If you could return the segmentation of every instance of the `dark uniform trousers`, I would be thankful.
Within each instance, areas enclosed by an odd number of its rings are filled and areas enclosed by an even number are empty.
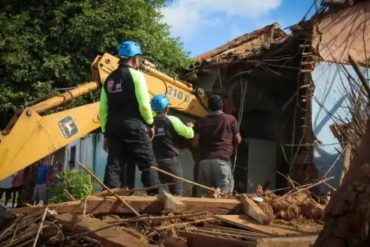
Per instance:
[[[170,158],[162,159],[157,159],[158,165],[159,168],[172,174],[181,177],[183,177],[183,172],[182,168],[181,163],[178,157],[174,157]],[[167,175],[160,173],[159,172],[159,177],[160,181],[162,184],[169,183],[175,183],[168,186],[169,188],[169,192],[174,195],[179,195],[180,197],[183,193],[183,184],[176,179]]]
[[[145,188],[146,187],[160,184],[159,183],[158,175],[156,171],[149,168],[155,164],[155,160],[151,142],[148,133],[146,125],[141,120],[126,120],[112,127],[107,130],[108,146],[109,153],[106,167],[104,180],[106,185],[111,188],[119,188],[132,184],[133,179],[130,177],[130,181],[125,180],[129,174],[131,177],[134,173],[135,167],[136,164],[141,172],[141,180]],[[147,192],[150,194],[154,194],[158,192],[157,188]]]

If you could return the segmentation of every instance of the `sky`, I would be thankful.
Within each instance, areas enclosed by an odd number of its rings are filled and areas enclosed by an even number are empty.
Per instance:
[[[243,34],[248,33],[265,26],[276,22],[280,24],[283,29],[300,21],[312,5],[313,0],[172,0],[167,2],[167,5],[161,10],[164,17],[164,21],[171,26],[171,35],[174,37],[179,37],[185,50],[193,57],[215,48]]]

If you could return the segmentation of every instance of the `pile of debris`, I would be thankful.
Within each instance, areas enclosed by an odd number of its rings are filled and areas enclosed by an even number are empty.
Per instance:
[[[8,221],[8,225],[0,234],[0,246],[39,246],[204,246],[213,244],[217,246],[269,246],[273,243],[277,246],[309,246],[314,243],[318,232],[322,229],[321,219],[324,207],[313,199],[309,190],[314,184],[296,187],[280,197],[270,191],[264,191],[260,189],[254,194],[241,194],[231,198],[206,198],[176,197],[164,192],[156,197],[146,196],[127,195],[130,191],[119,189],[97,193],[81,201],[77,200],[49,205],[45,207],[35,206],[14,209],[10,212],[15,216],[13,220]]]

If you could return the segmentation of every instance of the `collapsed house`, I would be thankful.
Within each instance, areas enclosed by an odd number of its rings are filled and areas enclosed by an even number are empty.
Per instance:
[[[326,1],[328,5],[322,9],[312,18],[291,27],[291,34],[285,33],[277,23],[241,36],[213,50],[204,53],[196,57],[196,62],[180,78],[191,83],[196,87],[202,88],[208,93],[221,93],[225,99],[225,111],[238,117],[241,125],[241,132],[244,139],[238,150],[235,168],[235,189],[239,192],[254,192],[259,184],[270,189],[285,187],[286,179],[278,173],[288,174],[301,184],[322,177],[334,177],[328,185],[322,185],[320,191],[325,192],[332,186],[337,187],[347,168],[342,169],[344,160],[351,156],[350,148],[345,145],[351,133],[345,133],[345,128],[341,128],[336,123],[341,122],[343,126],[351,121],[351,113],[346,100],[349,86],[359,78],[348,61],[349,53],[365,70],[368,66],[367,51],[369,47],[369,1],[354,1],[352,5],[344,1]],[[66,167],[74,167],[75,159],[90,164],[97,175],[103,178],[106,155],[102,148],[103,138],[100,134],[90,134],[67,147],[54,157]],[[183,150],[181,157],[186,178],[193,180],[193,167],[195,163],[192,154],[187,150]]]
[[[80,200],[75,200],[72,195],[71,201],[42,207],[28,207],[11,210],[18,217],[13,221],[7,218],[8,227],[0,233],[0,242],[7,246],[27,246],[41,242],[46,246],[76,245],[93,246],[181,246],[264,246],[312,246],[322,226],[320,221],[325,205],[317,202],[309,190],[318,184],[322,184],[321,192],[338,184],[352,156],[351,150],[358,148],[359,136],[363,135],[365,125],[357,120],[362,116],[368,121],[366,114],[360,114],[369,100],[362,101],[363,95],[370,96],[370,90],[365,78],[369,61],[367,51],[370,45],[369,23],[370,1],[328,1],[329,10],[317,14],[311,20],[292,26],[292,34],[285,33],[276,23],[235,39],[220,47],[197,57],[197,62],[181,77],[208,92],[224,94],[225,102],[225,111],[238,117],[244,139],[243,144],[239,146],[235,169],[236,190],[254,193],[230,198],[201,198],[175,197],[166,193],[158,197],[130,196],[135,190],[119,189],[97,193]],[[334,237],[318,246],[334,246],[335,241],[348,235],[350,230],[355,237],[367,238],[368,234],[368,215],[369,189],[361,183],[350,184],[341,190],[347,195],[352,195],[352,186],[360,193],[362,204],[354,218],[347,217],[349,202],[333,203],[328,206],[335,220],[325,226]],[[274,189],[283,187],[284,179],[290,181],[292,189],[280,196],[262,188]],[[366,157],[356,161],[359,165],[369,161],[368,142],[360,148]],[[291,179],[278,176],[277,172],[288,174],[303,185],[295,185]],[[80,149],[70,149],[71,157],[78,155]],[[356,222],[351,219],[359,220],[360,232],[356,228],[350,229]],[[359,172],[368,173],[369,165],[365,164]],[[305,183],[315,178],[321,178],[318,183]],[[368,140],[369,130],[364,139]],[[348,102],[349,95],[352,101]]]
[[[347,91],[351,86],[351,80],[358,80],[358,76],[349,62],[349,55],[364,68],[368,68],[369,59],[367,53],[370,47],[369,1],[341,1],[325,1],[329,2],[311,19],[291,27],[292,33],[288,35],[276,23],[237,38],[217,48],[196,57],[196,62],[181,78],[191,82],[197,87],[203,88],[206,92],[221,93],[225,99],[225,111],[238,116],[244,141],[239,147],[235,170],[236,190],[241,191],[254,192],[258,184],[273,189],[284,186],[284,177],[275,174],[279,172],[289,174],[297,181],[303,183],[319,177],[334,177],[329,184],[321,186],[321,192],[325,192],[333,186],[337,186],[343,174],[342,168],[345,145],[343,138],[337,139],[338,135],[334,123],[339,121],[350,122],[350,110],[346,106]]]

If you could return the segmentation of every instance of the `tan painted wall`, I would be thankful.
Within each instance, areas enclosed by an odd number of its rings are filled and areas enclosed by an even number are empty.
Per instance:
[[[314,25],[313,45],[319,53],[319,54],[324,60],[329,62],[348,63],[348,54],[351,54],[355,60],[363,64],[366,64],[366,59],[369,64],[370,52],[370,1],[365,1],[348,8],[342,10],[336,13],[330,14],[319,21]]]

